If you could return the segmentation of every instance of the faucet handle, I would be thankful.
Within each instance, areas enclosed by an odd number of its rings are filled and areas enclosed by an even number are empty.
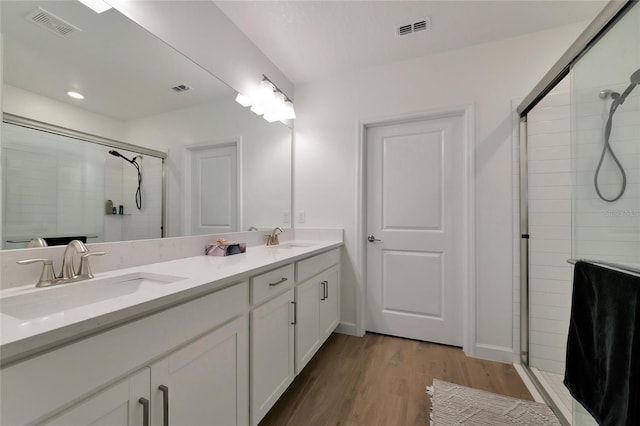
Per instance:
[[[18,264],[23,265],[31,264],[41,262],[43,263],[43,268],[39,279],[35,287],[45,287],[50,286],[54,284],[56,280],[56,275],[53,267],[53,263],[51,259],[39,258],[35,258],[33,259],[28,259],[17,261]]]
[[[94,278],[90,268],[89,259],[92,256],[101,256],[106,254],[106,252],[100,251],[94,252],[88,252],[81,255],[81,262],[79,268],[78,277],[82,279],[87,279]]]

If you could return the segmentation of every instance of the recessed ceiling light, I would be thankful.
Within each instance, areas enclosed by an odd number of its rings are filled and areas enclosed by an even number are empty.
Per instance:
[[[70,91],[66,93],[71,97],[77,99],[84,99],[84,95],[83,95],[80,93],[74,91]]]

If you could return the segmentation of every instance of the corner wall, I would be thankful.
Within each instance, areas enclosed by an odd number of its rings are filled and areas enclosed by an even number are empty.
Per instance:
[[[339,226],[345,229],[345,253],[342,270],[342,330],[356,332],[358,293],[365,284],[357,279],[361,267],[358,263],[363,242],[356,241],[360,219],[358,215],[358,121],[395,116],[468,103],[474,103],[476,112],[475,145],[475,294],[475,339],[469,355],[511,362],[517,359],[513,351],[512,220],[511,99],[525,96],[587,25],[582,23],[505,40],[347,73],[296,87],[296,108],[298,115],[295,125],[294,174],[294,190],[295,210],[306,212],[306,222],[295,227]]]

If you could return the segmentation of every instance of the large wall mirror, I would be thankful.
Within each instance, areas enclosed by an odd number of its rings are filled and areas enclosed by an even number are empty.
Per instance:
[[[24,248],[22,241],[35,237],[86,236],[88,242],[98,242],[237,231],[255,227],[291,226],[291,129],[280,123],[269,123],[234,102],[235,91],[114,9],[98,14],[75,0],[54,1],[0,1],[3,49],[2,132],[2,249]],[[84,99],[69,98],[68,91],[83,93]]]

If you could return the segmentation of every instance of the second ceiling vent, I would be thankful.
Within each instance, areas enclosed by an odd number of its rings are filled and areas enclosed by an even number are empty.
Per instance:
[[[396,26],[396,36],[405,36],[419,32],[429,30],[431,29],[431,17],[426,17],[428,18],[421,19],[415,22]]]

